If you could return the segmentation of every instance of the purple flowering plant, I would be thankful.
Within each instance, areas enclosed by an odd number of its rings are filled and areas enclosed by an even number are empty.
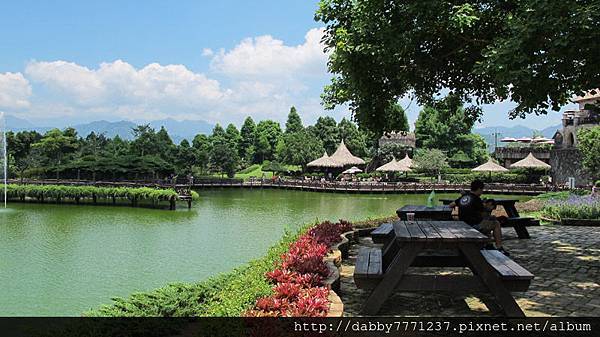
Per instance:
[[[548,200],[542,209],[542,215],[548,218],[560,220],[563,219],[583,219],[600,220],[600,196],[586,195],[583,196],[572,194],[565,198],[557,198]]]

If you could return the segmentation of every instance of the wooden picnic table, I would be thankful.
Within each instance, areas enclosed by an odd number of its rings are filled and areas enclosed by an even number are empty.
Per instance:
[[[446,205],[442,206],[438,205],[433,207],[428,207],[424,205],[405,205],[397,210],[396,212],[398,216],[401,220],[407,220],[407,213],[415,213],[415,219],[443,220],[452,220],[452,208]]]
[[[515,205],[519,200],[515,199],[495,199],[494,197],[494,201],[495,201],[497,205],[501,205],[505,210],[506,212],[508,217],[520,217],[519,213]],[[443,198],[439,200],[445,205],[448,205],[456,200],[457,199],[453,199]]]
[[[495,250],[481,250],[490,240],[489,238],[462,221],[439,221],[417,220],[413,222],[399,220],[384,228],[387,224],[382,225],[381,229],[390,232],[391,242],[382,249],[370,247],[362,247],[357,257],[354,279],[359,288],[374,288],[363,306],[362,313],[374,316],[394,291],[448,291],[452,292],[463,291],[470,292],[478,290],[489,291],[507,316],[523,318],[524,314],[508,290],[524,291],[528,288],[533,275],[501,253]],[[436,267],[462,266],[470,268],[474,275],[456,275],[406,274],[408,267]],[[442,253],[450,250],[456,252],[456,256],[447,256]]]
[[[532,218],[525,217],[521,217],[515,205],[519,200],[515,199],[501,198],[503,199],[494,199],[497,205],[501,205],[504,209],[507,215],[506,221],[502,223],[502,227],[513,227],[517,234],[520,239],[529,239],[530,235],[526,227],[529,226],[538,226],[540,222]],[[439,200],[445,205],[448,205],[457,199],[453,199],[443,198]]]

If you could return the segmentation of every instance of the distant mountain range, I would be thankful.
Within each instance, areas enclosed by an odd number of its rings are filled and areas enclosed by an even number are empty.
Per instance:
[[[517,138],[522,137],[531,137],[536,132],[540,133],[547,138],[552,138],[557,130],[562,129],[562,125],[558,124],[558,125],[553,126],[542,129],[533,129],[522,125],[510,127],[498,126],[479,128],[475,129],[474,132],[481,135],[486,141],[489,150],[493,151],[495,140],[494,134],[498,132],[498,146],[504,146],[505,144],[500,142],[500,139],[507,137]]]
[[[210,134],[214,126],[206,121],[198,120],[187,120],[179,121],[170,118],[166,119],[158,120],[147,122],[138,121],[134,122],[125,120],[113,122],[101,120],[83,124],[72,125],[81,136],[85,136],[92,132],[98,133],[102,133],[111,138],[117,135],[125,139],[133,138],[132,129],[138,125],[147,123],[157,130],[164,126],[171,136],[174,142],[178,143],[184,139],[192,140],[196,134],[200,133],[205,134]],[[493,150],[495,140],[494,133],[498,133],[498,140],[505,137],[511,137],[515,138],[532,136],[536,132],[540,132],[544,137],[551,138],[557,130],[563,128],[560,124],[539,130],[520,125],[511,127],[499,126],[495,126],[475,129],[474,132],[481,135],[486,141],[488,145],[488,149]],[[27,120],[15,117],[10,115],[6,115],[6,123],[9,130],[17,131],[28,130],[34,130],[43,133],[53,128],[50,127],[37,125]],[[499,146],[506,145],[499,142]]]
[[[71,126],[78,131],[78,135],[85,136],[92,132],[101,133],[108,137],[114,137],[118,135],[122,138],[131,140],[133,136],[132,129],[138,125],[143,124],[148,124],[157,130],[164,126],[171,136],[174,142],[178,143],[184,139],[192,140],[194,136],[200,133],[205,134],[211,134],[214,125],[201,120],[186,120],[180,121],[169,119],[158,120],[147,122],[140,122],[124,121],[110,122],[104,120],[81,124]],[[6,121],[7,129],[13,131],[34,130],[43,133],[51,129],[51,127],[37,125],[27,120],[9,115],[5,115]]]

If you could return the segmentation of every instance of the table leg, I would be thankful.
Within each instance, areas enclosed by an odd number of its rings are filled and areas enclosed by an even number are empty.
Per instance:
[[[460,249],[463,253],[465,257],[470,263],[476,276],[480,278],[481,280],[494,296],[497,302],[503,310],[506,315],[510,317],[525,317],[525,315],[508,290],[504,286],[494,270],[487,262],[481,253],[479,247],[475,245],[470,245],[465,244],[460,245]]]
[[[529,239],[530,237],[530,236],[527,229],[524,225],[515,225],[514,228],[517,234],[519,239]]]
[[[504,207],[508,217],[519,217],[519,214],[517,209],[516,208],[515,203],[507,203],[509,204],[504,204]]]
[[[393,292],[395,288],[408,268],[413,262],[415,258],[422,249],[423,245],[419,243],[405,245],[395,257],[388,268],[385,272],[384,277],[374,289],[363,306],[362,313],[368,315],[376,315],[385,301]]]

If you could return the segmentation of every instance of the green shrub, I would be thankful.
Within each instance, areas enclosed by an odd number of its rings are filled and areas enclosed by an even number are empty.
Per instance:
[[[467,173],[451,174],[444,174],[442,178],[452,183],[469,183],[474,180],[478,179],[487,182],[503,183],[507,183],[518,184],[527,183],[528,179],[528,175],[521,173],[514,173],[510,172],[504,173],[492,173],[490,178],[490,174],[485,172],[473,172],[471,171]]]
[[[63,199],[90,198],[95,197],[99,199],[123,199],[143,201],[143,200],[164,201],[178,196],[177,192],[172,189],[160,189],[145,187],[134,188],[132,187],[108,187],[86,186],[48,185],[20,184],[7,184],[7,191],[8,198],[41,198],[59,200]]]

